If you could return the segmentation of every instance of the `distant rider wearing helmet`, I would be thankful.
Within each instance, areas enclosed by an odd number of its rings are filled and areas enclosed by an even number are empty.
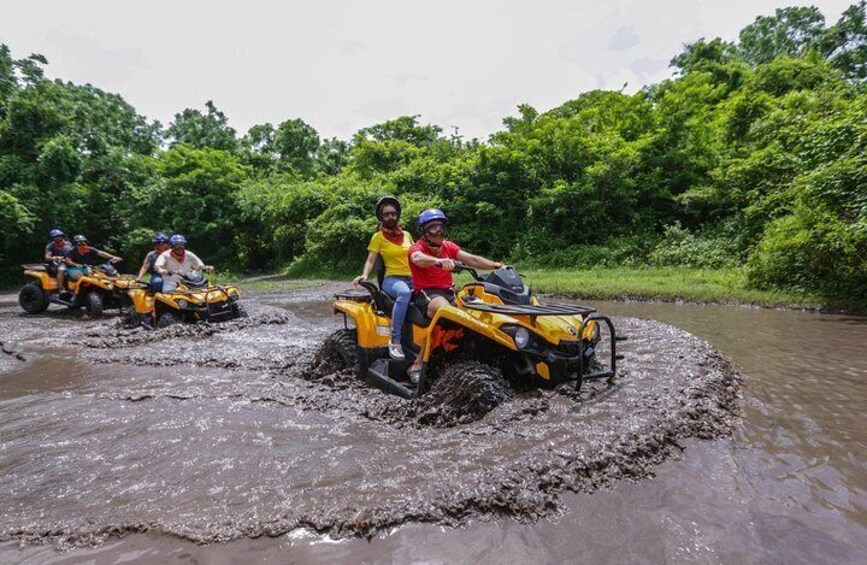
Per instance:
[[[408,260],[408,250],[413,244],[412,236],[400,228],[401,205],[395,197],[386,196],[379,199],[375,208],[376,216],[380,223],[380,229],[374,233],[368,246],[369,253],[361,274],[352,281],[355,286],[367,279],[378,255],[381,255],[385,268],[385,276],[382,282],[382,290],[396,300],[392,314],[391,337],[388,347],[390,358],[401,360],[405,358],[400,342],[401,330],[412,294],[412,275]]]
[[[44,253],[44,259],[48,265],[48,273],[56,277],[60,293],[64,291],[64,287],[66,271],[65,256],[72,250],[73,246],[67,239],[63,231],[59,229],[55,228],[49,234],[52,241],[46,245]]]
[[[108,253],[89,246],[89,243],[86,237],[82,235],[75,235],[73,238],[73,249],[65,255],[65,260],[67,267],[67,274],[70,280],[77,280],[90,272],[90,266],[95,265],[99,258],[103,258],[116,261],[121,261],[120,257]]]
[[[150,274],[150,288],[152,293],[162,292],[163,279],[155,268],[156,261],[160,254],[168,250],[170,246],[170,240],[169,236],[161,232],[157,232],[153,237],[152,242],[154,246],[154,250],[150,251],[146,256],[138,274],[137,278],[142,279],[146,274]]]
[[[502,263],[497,262],[465,252],[456,244],[445,239],[448,218],[440,209],[427,209],[419,215],[417,222],[420,239],[409,250],[409,256],[414,293],[414,304],[429,317],[433,318],[437,310],[455,302],[454,285],[451,272],[455,269],[455,260],[459,261],[471,267],[483,269],[496,269],[502,267]],[[409,372],[410,379],[417,384],[423,360],[419,354]]]
[[[196,272],[213,270],[212,266],[206,265],[193,253],[186,250],[186,238],[180,234],[173,234],[170,239],[170,249],[160,254],[156,261],[155,266],[157,273],[163,277],[162,293],[170,293],[177,289],[182,276],[189,276]]]

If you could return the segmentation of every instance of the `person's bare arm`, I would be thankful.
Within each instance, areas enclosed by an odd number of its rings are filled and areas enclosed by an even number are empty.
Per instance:
[[[489,270],[496,269],[502,267],[502,263],[493,261],[480,256],[474,255],[462,250],[457,253],[457,259],[471,267]]]
[[[103,258],[119,261],[123,259],[122,258],[118,256],[113,255],[103,251],[98,251],[98,255]]]
[[[448,258],[439,258],[428,255],[420,251],[415,251],[410,257],[411,262],[420,267],[439,267],[451,272],[456,267],[454,261]]]
[[[362,281],[366,280],[369,276],[371,270],[376,260],[377,253],[371,251],[368,255],[363,267],[361,275],[354,278],[352,282],[353,285],[358,285]]]

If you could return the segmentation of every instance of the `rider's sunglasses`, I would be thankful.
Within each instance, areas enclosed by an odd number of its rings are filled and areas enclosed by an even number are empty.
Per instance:
[[[436,237],[444,237],[445,233],[445,229],[441,227],[438,228],[430,229],[426,232],[429,236]]]
[[[381,215],[382,218],[393,217],[398,217],[398,213],[395,211],[389,211],[385,212],[382,212]]]
[[[78,247],[87,246],[88,244],[88,242],[78,242],[77,245]]]

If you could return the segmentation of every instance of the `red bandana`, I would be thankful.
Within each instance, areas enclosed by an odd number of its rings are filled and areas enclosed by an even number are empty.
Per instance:
[[[182,249],[180,253],[176,253],[174,249],[172,249],[170,253],[179,263],[183,263],[185,256],[185,250]]]
[[[391,231],[385,228],[386,227],[381,228],[382,233],[385,238],[390,242],[396,245],[401,246],[404,238],[404,233],[399,225],[394,229],[396,230]]]

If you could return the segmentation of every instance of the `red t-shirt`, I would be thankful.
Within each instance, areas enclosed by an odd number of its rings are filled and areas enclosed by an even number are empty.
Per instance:
[[[413,291],[417,291],[425,289],[449,289],[453,287],[453,281],[451,272],[435,266],[421,267],[410,261],[410,267],[412,274]],[[456,260],[461,248],[456,244],[450,241],[444,241],[438,254],[434,252],[424,240],[420,240],[410,247],[408,251],[409,258],[417,251],[436,258]]]

